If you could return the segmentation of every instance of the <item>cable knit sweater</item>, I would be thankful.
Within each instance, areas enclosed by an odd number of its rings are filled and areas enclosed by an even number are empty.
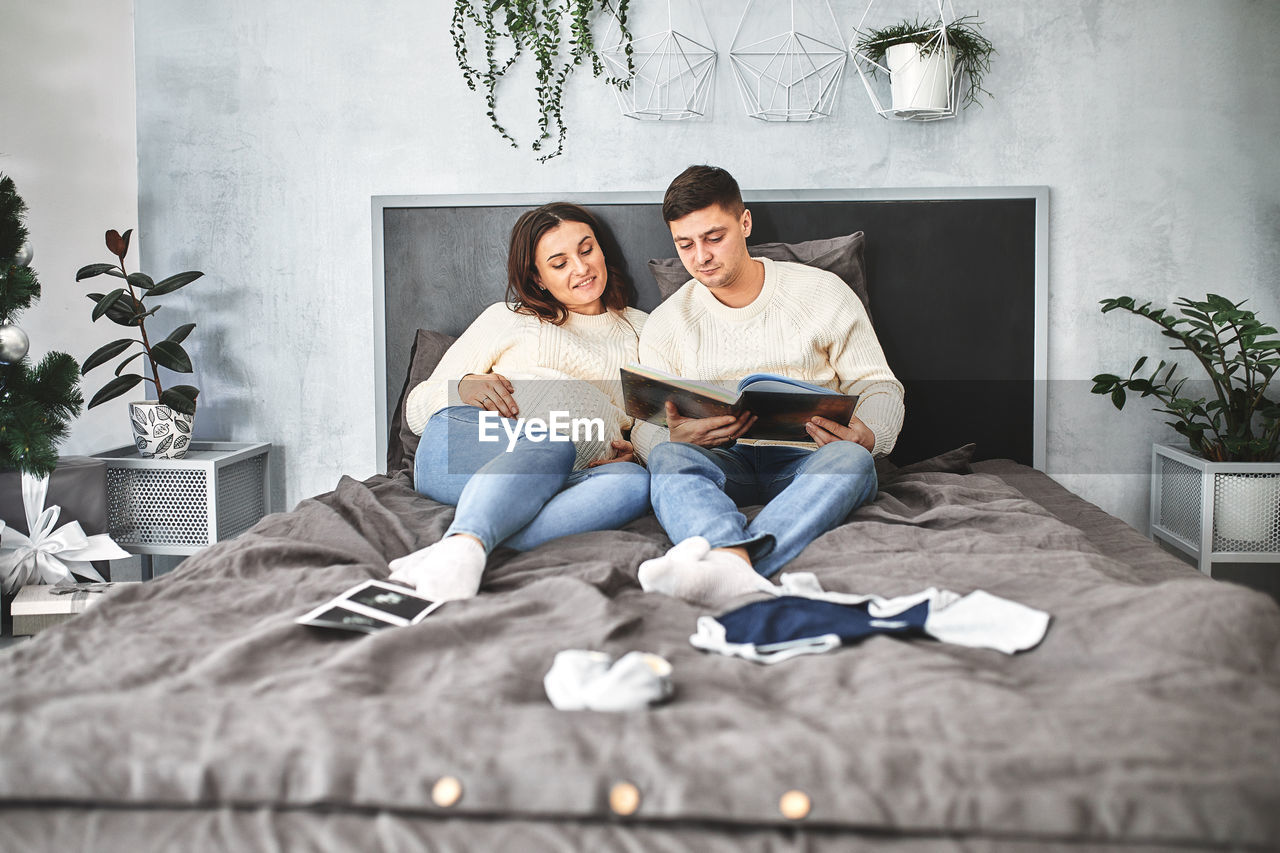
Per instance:
[[[889,368],[863,305],[849,287],[834,274],[801,264],[760,259],[765,269],[763,290],[751,304],[741,308],[726,307],[695,279],[690,281],[653,311],[640,340],[640,363],[689,378],[724,383],[732,387],[744,376],[757,372],[771,372],[860,396],[855,413],[875,434],[874,455],[883,456],[892,451],[904,418],[903,388]],[[668,438],[667,430],[642,422],[637,424],[632,437],[639,458]]]
[[[592,461],[612,455],[610,444],[633,425],[624,410],[619,371],[623,365],[637,360],[638,336],[648,316],[637,309],[593,315],[572,314],[560,327],[514,310],[502,302],[488,307],[447,351],[429,378],[412,389],[406,403],[406,422],[412,431],[420,436],[430,416],[451,405],[461,405],[457,382],[467,374],[499,373],[512,381],[519,417],[549,420],[551,411],[567,412],[571,418],[601,418],[606,426],[603,442],[593,433],[590,439],[577,441],[575,469],[583,468]],[[507,439],[500,428],[493,433]]]

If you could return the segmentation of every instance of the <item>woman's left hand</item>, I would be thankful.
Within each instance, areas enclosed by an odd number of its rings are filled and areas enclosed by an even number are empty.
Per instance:
[[[599,459],[589,463],[587,467],[591,468],[606,464],[618,462],[635,462],[635,457],[634,448],[630,441],[624,440],[615,440],[611,442],[611,449],[615,455],[606,459]]]

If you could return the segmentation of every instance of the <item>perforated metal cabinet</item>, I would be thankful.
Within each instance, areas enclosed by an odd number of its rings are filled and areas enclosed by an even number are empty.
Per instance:
[[[1280,463],[1217,463],[1206,460],[1183,448],[1157,444],[1153,446],[1151,485],[1151,536],[1193,556],[1201,572],[1211,576],[1214,563],[1280,563]]]
[[[151,579],[151,555],[190,555],[218,541],[233,538],[249,528],[269,512],[269,460],[271,443],[192,442],[184,459],[141,458],[133,445],[95,454],[106,462],[108,533],[124,550],[143,556],[142,579]]]

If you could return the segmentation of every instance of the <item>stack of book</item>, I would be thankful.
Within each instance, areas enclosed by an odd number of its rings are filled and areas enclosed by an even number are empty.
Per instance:
[[[11,603],[12,631],[14,636],[34,635],[40,631],[65,621],[82,612],[103,598],[107,590],[128,582],[110,582],[106,583],[84,583],[65,585],[29,585],[22,588]]]

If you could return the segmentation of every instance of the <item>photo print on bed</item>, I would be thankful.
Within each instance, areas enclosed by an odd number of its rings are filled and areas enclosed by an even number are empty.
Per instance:
[[[416,624],[440,606],[444,602],[428,599],[401,585],[375,580],[367,580],[354,586],[296,619],[295,623],[317,627],[371,633],[389,628]]]

